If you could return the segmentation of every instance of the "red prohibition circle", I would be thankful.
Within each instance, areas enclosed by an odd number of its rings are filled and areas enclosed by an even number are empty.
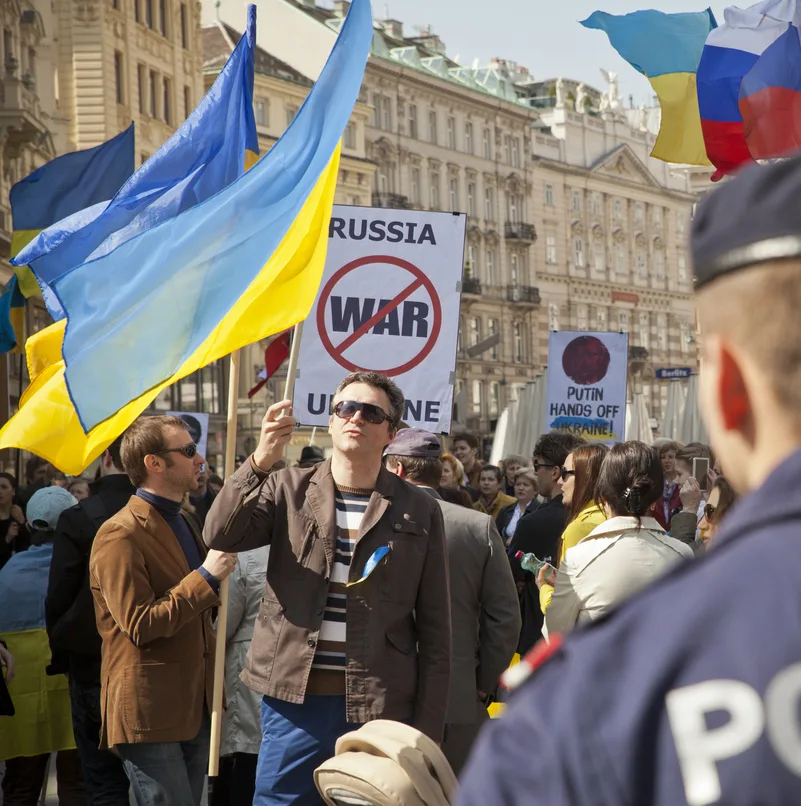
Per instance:
[[[362,257],[350,262],[335,272],[323,289],[318,305],[317,314],[318,332],[324,347],[334,360],[344,368],[352,372],[359,371],[377,371],[390,376],[395,376],[403,374],[418,366],[433,350],[440,332],[442,321],[441,303],[433,283],[418,267],[408,261],[392,256],[379,255]],[[407,271],[426,289],[432,301],[433,319],[431,331],[425,345],[416,356],[400,366],[388,369],[377,369],[357,366],[343,357],[338,347],[334,346],[326,330],[325,321],[325,313],[329,298],[335,286],[345,275],[365,265],[378,262],[386,263]],[[384,311],[384,316],[404,301],[405,297],[394,306]]]

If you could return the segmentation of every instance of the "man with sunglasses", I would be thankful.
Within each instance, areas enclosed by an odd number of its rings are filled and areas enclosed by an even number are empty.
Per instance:
[[[511,558],[518,552],[533,553],[541,560],[549,560],[555,564],[558,543],[565,526],[566,515],[562,500],[562,472],[565,461],[574,448],[585,442],[581,439],[570,434],[555,432],[542,435],[536,443],[534,453],[534,468],[539,484],[539,494],[546,499],[545,503],[522,516],[517,526],[509,552]],[[522,610],[523,625],[518,650],[521,655],[529,651],[541,637],[544,619],[539,600],[539,593],[534,576],[523,570],[518,560],[512,560],[513,572],[519,585],[523,587]]]
[[[206,549],[191,519],[185,517],[181,506],[185,496],[195,490],[204,461],[182,420],[174,417],[140,417],[124,434],[121,449],[121,464],[137,491],[125,506],[101,526],[93,543],[89,569],[98,628],[102,640],[101,689],[102,726],[99,746],[113,749],[122,760],[137,803],[144,806],[156,803],[200,806],[208,754],[214,643],[211,610],[219,604],[218,583],[233,571],[237,557]]]
[[[395,438],[404,409],[404,396],[394,382],[379,373],[357,372],[344,379],[334,395],[329,427],[333,445],[332,458],[314,467],[270,470],[282,456],[295,427],[290,400],[273,405],[264,417],[260,442],[253,455],[226,483],[209,512],[204,532],[207,545],[227,551],[246,551],[270,545],[266,587],[242,681],[262,695],[262,742],[257,771],[255,806],[317,806],[322,803],[313,780],[314,769],[334,754],[336,739],[365,722],[380,718],[407,722],[437,741],[442,741],[450,678],[450,603],[443,517],[437,501],[383,467],[383,451]]]

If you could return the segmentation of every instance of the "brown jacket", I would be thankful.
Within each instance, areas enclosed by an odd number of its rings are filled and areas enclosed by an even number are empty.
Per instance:
[[[97,626],[102,639],[101,698],[102,722],[100,746],[104,748],[123,743],[179,742],[193,739],[200,730],[204,704],[210,708],[213,676],[214,638],[210,611],[220,601],[205,578],[197,570],[191,572],[177,538],[158,512],[143,499],[133,496],[125,507],[101,527],[94,541],[90,561],[90,583],[94,597]],[[195,535],[203,557],[207,552],[199,536]]]
[[[433,498],[382,468],[362,522],[351,565],[350,580],[358,580],[368,559],[378,547],[390,545],[389,557],[362,583],[348,589],[347,622],[346,710],[348,722],[362,723],[379,718],[407,721],[437,741],[441,740],[445,721],[450,673],[450,610],[447,558],[442,513]],[[335,488],[329,460],[311,469],[285,469],[266,476],[247,461],[226,483],[207,516],[204,534],[208,546],[223,551],[244,551],[270,545],[266,587],[242,679],[253,691],[293,703],[303,703],[324,612],[335,550]]]

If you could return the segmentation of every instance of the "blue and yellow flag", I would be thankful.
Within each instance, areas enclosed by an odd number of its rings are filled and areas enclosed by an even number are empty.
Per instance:
[[[106,205],[133,174],[135,157],[134,128],[132,123],[128,129],[97,147],[62,155],[50,161],[11,187],[10,196],[13,228],[11,255],[15,256],[43,230],[60,221],[95,205]],[[26,298],[41,293],[37,282],[23,261],[16,270],[21,290]]]
[[[258,158],[259,148],[253,106],[255,27],[255,6],[250,6],[247,30],[209,91],[198,106],[165,144],[132,175],[110,202],[54,224],[35,238],[12,263],[28,263],[41,286],[53,288],[58,280],[83,264],[92,273],[89,263],[109,253],[129,240],[207,199],[228,185]],[[63,300],[51,300],[46,294],[45,302],[55,320],[63,317]]]
[[[369,0],[354,0],[325,68],[294,121],[271,151],[240,178],[208,200],[131,238],[108,254],[91,260],[56,278],[53,284],[68,317],[28,340],[27,353],[32,383],[22,400],[21,410],[0,433],[0,448],[21,447],[47,459],[65,472],[76,474],[98,456],[168,385],[239,348],[287,329],[306,317],[314,301],[324,266],[339,163],[339,141],[357,99],[372,38],[372,18]]]
[[[21,354],[25,339],[24,330],[25,298],[20,289],[17,277],[13,275],[0,296],[0,355],[12,351]]]

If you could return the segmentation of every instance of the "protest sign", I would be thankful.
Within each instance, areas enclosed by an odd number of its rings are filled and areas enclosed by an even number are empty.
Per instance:
[[[624,439],[625,427],[628,361],[628,336],[624,333],[555,332],[550,334],[547,386],[546,424],[551,431],[565,431],[593,442],[611,443]]]
[[[452,375],[455,368],[466,216],[458,214],[335,206],[331,220],[327,259],[320,290],[303,332],[293,404],[295,416],[303,425],[324,426],[328,424],[331,400],[339,382],[350,372],[367,370],[380,372],[394,378],[406,396],[405,424],[444,434],[450,430],[453,395]]]
[[[171,411],[166,414],[177,417],[183,420],[187,424],[187,429],[198,448],[198,452],[205,458],[208,444],[209,422],[209,414],[196,412],[179,412]]]

